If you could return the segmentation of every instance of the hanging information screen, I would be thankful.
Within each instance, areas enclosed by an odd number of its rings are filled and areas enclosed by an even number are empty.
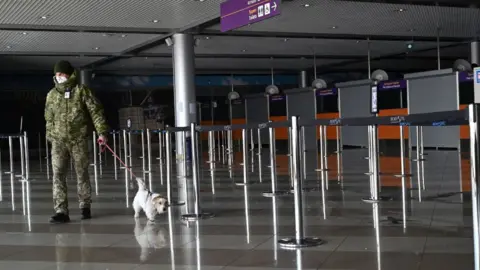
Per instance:
[[[276,16],[280,14],[280,0],[228,0],[228,1],[221,3],[220,9],[221,21],[221,31],[224,32],[238,28],[246,25],[255,23]]]
[[[372,85],[371,88],[371,103],[370,101],[371,107],[371,113],[373,114],[377,114],[378,112],[378,89],[376,85]]]
[[[287,114],[287,105],[286,96],[282,94],[279,94],[275,95],[270,95],[269,98],[269,110],[270,116],[286,116]]]

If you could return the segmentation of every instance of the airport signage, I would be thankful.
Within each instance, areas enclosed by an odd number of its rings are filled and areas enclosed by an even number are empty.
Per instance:
[[[480,68],[478,67],[474,69],[474,103],[480,103]]]
[[[395,81],[382,81],[378,83],[378,90],[380,91],[387,90],[402,89],[406,89],[407,85],[406,81],[404,80],[397,80]]]
[[[270,95],[269,97],[271,102],[282,101],[284,101],[286,97],[285,95],[281,94],[277,94],[275,95]]]
[[[221,26],[221,31],[224,32],[232,30],[240,27],[258,22],[276,16],[280,14],[280,4],[281,0],[228,0],[220,4]]]
[[[338,89],[336,88],[333,88],[329,89],[317,89],[315,90],[316,94],[316,96],[324,96],[337,95],[338,93]]]

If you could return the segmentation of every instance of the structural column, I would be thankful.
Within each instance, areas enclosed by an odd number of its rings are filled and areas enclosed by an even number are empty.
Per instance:
[[[87,87],[91,87],[92,71],[88,69],[81,69],[79,75],[79,83],[82,85],[86,85]]]
[[[480,41],[475,41],[471,42],[471,63],[474,64],[480,65],[480,55],[479,49],[480,51],[479,42]]]
[[[299,87],[302,88],[306,88],[307,86],[307,72],[303,70],[304,71],[300,71],[299,76]]]
[[[191,123],[195,123],[197,118],[197,113],[195,89],[194,39],[191,34],[178,33],[173,35],[173,55],[174,77],[174,91],[175,125],[178,127],[189,127]],[[176,149],[177,157],[184,152],[182,139],[179,132],[176,135]],[[191,134],[187,134],[188,142]],[[189,150],[188,144],[186,144]]]

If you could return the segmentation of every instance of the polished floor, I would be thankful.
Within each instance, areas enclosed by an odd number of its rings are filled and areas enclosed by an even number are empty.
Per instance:
[[[113,161],[110,156],[104,165],[94,200],[92,221],[80,221],[76,206],[75,179],[69,178],[69,191],[72,223],[63,225],[49,225],[48,220],[52,212],[51,182],[46,178],[46,168],[31,160],[31,217],[22,215],[21,184],[15,183],[16,210],[11,212],[9,176],[2,177],[3,199],[0,203],[0,269],[61,269],[118,270],[135,269],[139,270],[156,269],[239,269],[254,270],[258,269],[387,270],[430,270],[473,269],[472,217],[469,197],[468,160],[460,160],[457,152],[431,151],[423,165],[424,171],[419,182],[415,162],[406,166],[415,176],[405,179],[408,190],[406,203],[402,202],[401,179],[392,176],[399,173],[400,159],[394,156],[381,157],[382,185],[382,196],[390,197],[377,204],[364,203],[361,199],[369,196],[368,162],[364,158],[367,150],[344,150],[343,155],[343,177],[337,177],[336,154],[329,157],[328,188],[322,197],[321,173],[308,173],[305,186],[309,188],[303,199],[305,236],[319,237],[327,242],[323,245],[299,250],[284,250],[277,243],[278,239],[295,236],[293,196],[263,197],[261,193],[271,189],[268,149],[264,149],[260,159],[255,154],[249,168],[249,180],[253,184],[243,187],[234,184],[243,181],[240,153],[235,156],[235,166],[231,171],[221,162],[216,162],[213,175],[208,163],[202,161],[201,206],[204,211],[215,213],[215,218],[187,223],[180,221],[180,215],[188,210],[184,207],[172,207],[168,213],[157,217],[155,224],[147,224],[145,217],[135,222],[131,208],[126,208],[125,185],[122,171],[118,170],[118,180],[114,180]],[[278,189],[288,189],[289,185],[287,157],[278,155]],[[164,185],[161,185],[160,167],[155,159],[152,177],[153,190],[165,194],[165,168],[162,169]],[[174,197],[184,201],[184,179],[174,174]],[[141,161],[137,159],[135,172],[141,175]],[[189,207],[193,204],[189,187]],[[136,191],[134,187],[129,193],[131,199]]]

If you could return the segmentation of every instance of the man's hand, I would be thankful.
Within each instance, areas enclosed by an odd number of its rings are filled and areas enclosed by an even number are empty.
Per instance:
[[[104,145],[106,144],[108,140],[107,137],[103,136],[105,135],[100,135],[97,140],[97,143],[100,145]]]

